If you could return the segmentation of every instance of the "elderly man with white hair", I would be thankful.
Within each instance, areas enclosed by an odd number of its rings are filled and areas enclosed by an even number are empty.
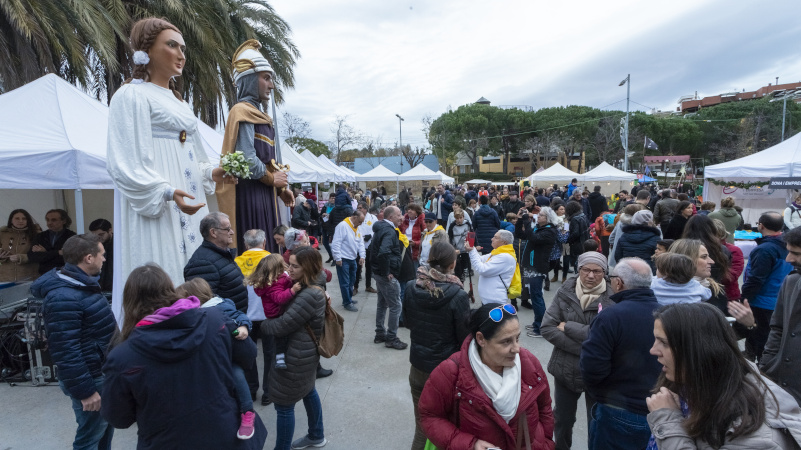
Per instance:
[[[469,252],[472,267],[478,278],[478,294],[483,304],[492,303],[504,304],[508,302],[507,291],[511,284],[517,265],[517,261],[512,244],[514,240],[513,234],[506,230],[498,230],[491,240],[492,250],[488,255],[482,255],[467,242],[464,249]]]

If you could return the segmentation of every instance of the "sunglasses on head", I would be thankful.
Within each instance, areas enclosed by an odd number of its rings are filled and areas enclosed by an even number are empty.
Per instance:
[[[487,320],[491,320],[497,323],[501,321],[505,312],[511,315],[516,315],[517,313],[516,309],[510,304],[505,304],[490,310],[488,314],[488,318],[483,321],[480,326],[482,326]]]

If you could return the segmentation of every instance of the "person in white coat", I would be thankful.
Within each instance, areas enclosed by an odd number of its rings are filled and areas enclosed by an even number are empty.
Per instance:
[[[436,214],[428,211],[425,215],[425,230],[421,240],[421,250],[419,259],[420,265],[428,266],[428,258],[433,242],[435,238],[443,239],[447,240],[447,235],[444,228],[437,222]]]
[[[517,263],[516,258],[509,253],[500,251],[502,247],[507,246],[511,248],[514,238],[513,234],[506,230],[498,230],[491,240],[493,251],[486,255],[481,255],[469,242],[465,244],[465,250],[469,252],[471,264],[475,274],[478,275],[478,293],[483,304],[492,303],[508,303],[507,287],[511,285]]]
[[[359,310],[354,306],[355,301],[352,300],[353,286],[356,279],[357,265],[364,264],[365,254],[364,240],[358,228],[364,220],[364,215],[356,209],[350,216],[346,218],[336,226],[331,245],[334,260],[337,267],[337,275],[342,297],[343,305],[346,310],[354,312]]]
[[[793,203],[784,210],[784,222],[788,229],[793,229],[797,227],[801,226],[801,195],[798,195]]]

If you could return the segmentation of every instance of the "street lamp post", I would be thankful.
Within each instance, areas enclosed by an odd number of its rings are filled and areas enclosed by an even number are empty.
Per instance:
[[[404,120],[399,114],[395,114],[399,121],[399,131],[400,165],[400,173],[403,174],[403,155],[402,151],[403,147],[402,142],[402,123]],[[396,195],[399,195],[400,190],[399,187],[399,180],[396,180]]]
[[[626,78],[620,82],[619,86],[626,84],[627,88],[627,98],[626,117],[624,133],[625,131],[624,155],[624,165],[623,170],[628,172],[628,146],[629,124],[629,112],[630,90],[630,74],[628,74]]]
[[[781,131],[781,141],[784,141],[785,134],[786,112],[787,99],[794,100],[801,97],[801,89],[793,89],[791,90],[785,90],[774,93],[774,98],[770,101],[773,102],[778,101],[779,99],[783,100],[782,126]]]

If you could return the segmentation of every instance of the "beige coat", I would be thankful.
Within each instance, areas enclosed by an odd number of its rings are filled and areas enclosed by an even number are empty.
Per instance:
[[[12,254],[18,255],[20,259],[18,263],[14,263],[7,260],[0,260],[0,282],[33,280],[39,277],[38,268],[38,264],[29,262],[27,254],[32,245],[32,240],[29,239],[26,232],[4,226],[0,228],[0,251],[11,251]],[[42,231],[38,225],[33,225],[36,229],[34,236]]]

